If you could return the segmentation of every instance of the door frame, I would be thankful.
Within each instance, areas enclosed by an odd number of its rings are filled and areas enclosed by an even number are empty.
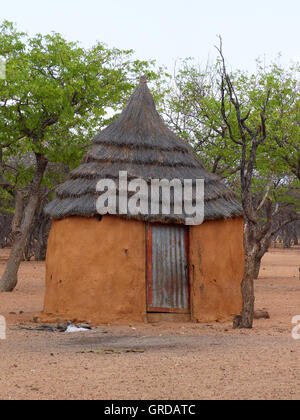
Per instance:
[[[150,305],[152,301],[153,284],[152,269],[152,226],[166,226],[165,224],[161,223],[147,223],[146,226],[146,307],[147,313],[162,313],[185,314],[191,314],[191,299],[190,292],[191,294],[190,275],[190,231],[189,226],[172,224],[167,226],[178,226],[185,228],[185,233],[184,237],[185,243],[185,252],[187,264],[186,263],[187,287],[187,292],[188,306],[186,309],[170,308],[155,308]]]

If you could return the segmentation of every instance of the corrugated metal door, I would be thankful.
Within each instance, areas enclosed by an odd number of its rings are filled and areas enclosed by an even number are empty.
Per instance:
[[[148,301],[148,312],[155,312],[190,313],[189,302],[189,263],[188,258],[189,252],[189,230],[185,226],[175,225],[166,225],[152,224],[147,226],[147,279]]]

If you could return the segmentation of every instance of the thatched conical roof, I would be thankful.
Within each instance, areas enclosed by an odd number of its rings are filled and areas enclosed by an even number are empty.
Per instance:
[[[59,219],[71,216],[81,216],[90,217],[97,215],[96,204],[97,197],[96,186],[99,180],[107,178],[117,180],[121,171],[127,171],[129,179],[142,178],[150,185],[151,179],[181,179],[205,179],[205,220],[210,220],[236,217],[242,214],[241,206],[231,191],[221,182],[219,178],[205,169],[201,161],[194,155],[191,147],[188,143],[177,136],[166,126],[156,110],[154,100],[148,88],[145,78],[141,78],[141,82],[131,97],[126,108],[116,120],[95,137],[91,149],[86,155],[83,164],[70,173],[69,179],[56,189],[56,197],[46,208],[46,213],[55,219]],[[148,221],[185,223],[186,215],[133,215],[129,214],[125,217]]]

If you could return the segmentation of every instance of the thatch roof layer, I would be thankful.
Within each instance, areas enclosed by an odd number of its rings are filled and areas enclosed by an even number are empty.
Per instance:
[[[108,178],[118,181],[120,171],[126,171],[129,179],[142,178],[149,186],[152,179],[182,179],[205,179],[205,220],[236,217],[242,214],[241,206],[231,191],[213,174],[207,171],[200,160],[194,156],[192,148],[188,143],[177,136],[166,126],[156,110],[155,103],[144,78],[142,78],[140,84],[131,97],[127,106],[118,118],[111,124],[97,135],[90,150],[86,155],[83,164],[70,173],[69,179],[56,189],[56,197],[46,208],[46,213],[55,219],[59,219],[71,216],[78,216],[91,217],[97,214],[96,203],[99,193],[96,193],[96,186],[99,180]],[[147,221],[185,223],[186,215],[128,215],[124,217]]]

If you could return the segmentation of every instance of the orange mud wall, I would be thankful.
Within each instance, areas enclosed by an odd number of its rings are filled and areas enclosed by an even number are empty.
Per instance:
[[[244,223],[243,218],[236,218],[227,220],[209,221],[199,226],[192,227],[190,231],[190,263],[191,303],[192,321],[197,322],[211,322],[216,321],[223,322],[232,319],[234,315],[240,314],[242,305],[241,284],[243,276],[244,262],[244,256],[243,235]]]
[[[90,218],[72,217],[53,222],[49,238],[46,263],[46,293],[44,307],[44,314],[73,320],[88,321],[95,323],[124,323],[128,321],[143,322],[146,314],[145,271],[145,223],[109,216],[105,216],[100,223],[98,217]]]
[[[90,321],[96,324],[119,324],[131,322],[147,322],[146,303],[146,232],[145,223],[138,221],[122,219],[114,216],[105,216],[100,223],[97,216],[93,218],[73,217],[53,222],[49,238],[46,263],[46,291],[43,316],[47,319],[59,318],[82,321]],[[240,313],[242,303],[240,287],[243,275],[244,256],[243,247],[243,218],[205,222],[202,226],[190,227],[190,271],[191,319],[195,322],[225,321]]]

